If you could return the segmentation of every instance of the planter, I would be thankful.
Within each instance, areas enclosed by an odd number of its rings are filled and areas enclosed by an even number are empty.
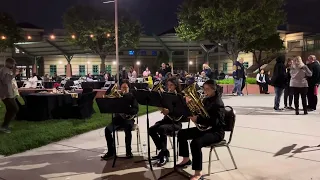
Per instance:
[[[245,88],[243,89],[243,93],[246,94],[260,94],[259,86],[256,84],[247,84]],[[233,91],[234,85],[232,84],[218,84],[223,87],[223,94],[232,94],[232,89]],[[274,93],[274,87],[269,85],[268,87],[269,93]]]

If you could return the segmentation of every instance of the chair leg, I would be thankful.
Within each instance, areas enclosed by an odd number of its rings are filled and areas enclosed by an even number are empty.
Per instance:
[[[117,144],[119,147],[119,141],[118,132],[116,132],[116,137],[117,135],[116,139],[117,137]]]
[[[213,149],[217,158],[217,160],[220,160],[215,148],[213,146]]]
[[[226,146],[228,150],[234,165],[235,169],[237,169],[237,165],[236,164],[232,153],[229,146],[228,145]]]
[[[208,174],[211,175],[211,167],[212,153],[213,147],[211,147],[210,150],[209,155],[209,159],[208,170]]]
[[[137,148],[138,154],[140,152],[139,149],[139,130],[136,131],[137,135],[136,133],[137,139]]]

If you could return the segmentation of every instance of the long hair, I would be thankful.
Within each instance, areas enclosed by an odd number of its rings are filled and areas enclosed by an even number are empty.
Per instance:
[[[304,62],[303,62],[301,57],[300,56],[296,56],[294,59],[293,66],[293,68],[303,68],[301,67],[305,66]]]
[[[176,88],[177,93],[181,93],[181,86],[178,79],[175,77],[170,77],[172,78],[168,78],[167,81],[168,82],[170,82],[174,84]]]

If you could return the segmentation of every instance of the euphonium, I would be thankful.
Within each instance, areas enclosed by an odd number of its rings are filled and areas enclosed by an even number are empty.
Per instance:
[[[196,90],[196,83],[195,83],[185,88],[182,92],[184,93],[185,97],[189,97],[190,99],[187,103],[187,105],[189,109],[193,115],[199,115],[208,118],[210,117],[208,112],[206,111],[202,102],[202,100],[199,96]],[[197,128],[201,131],[205,131],[210,129],[213,127],[207,126],[205,126],[195,123]]]
[[[107,98],[119,98],[123,97],[119,91],[118,90],[118,86],[119,85],[115,84],[108,95],[104,97]],[[119,114],[123,119],[130,120],[134,119],[136,115],[129,115],[122,113]]]
[[[164,92],[162,81],[160,81],[157,85],[153,87],[151,91],[160,92]]]

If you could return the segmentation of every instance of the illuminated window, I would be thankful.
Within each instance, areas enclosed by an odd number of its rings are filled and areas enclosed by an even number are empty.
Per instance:
[[[223,72],[226,72],[224,73],[228,72],[228,63],[223,63]]]
[[[146,56],[147,55],[146,51],[140,51],[140,55],[142,56]]]
[[[132,56],[136,53],[132,50],[130,52],[129,50],[129,55]]]
[[[85,76],[86,75],[85,66],[86,65],[79,65],[79,75],[81,76]]]
[[[50,69],[49,67],[50,71],[50,76],[52,76],[57,73],[57,66],[55,65],[50,65]]]
[[[249,66],[249,63],[248,62],[244,62],[243,65],[246,70]]]
[[[93,67],[92,72],[92,74],[95,75],[99,75],[99,66],[97,65],[93,65],[92,69]]]
[[[152,56],[157,56],[158,52],[157,54],[157,51],[152,51]]]

